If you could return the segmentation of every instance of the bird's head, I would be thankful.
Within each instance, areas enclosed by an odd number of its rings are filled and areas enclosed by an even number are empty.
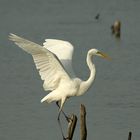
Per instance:
[[[88,52],[89,55],[92,56],[94,55],[99,56],[106,59],[111,60],[111,58],[106,54],[96,49],[90,49]]]

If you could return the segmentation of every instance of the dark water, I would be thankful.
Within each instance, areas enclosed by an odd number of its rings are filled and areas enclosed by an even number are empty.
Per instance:
[[[40,139],[54,140],[62,139],[57,122],[57,115],[58,111],[55,104],[45,105],[40,103],[40,101],[46,94],[42,87],[42,82],[34,65],[31,56],[22,51],[11,42],[8,39],[8,34],[11,32],[24,37],[37,43],[42,44],[45,38],[56,38],[70,41],[75,46],[74,61],[74,67],[77,75],[83,79],[87,79],[89,74],[85,60],[87,51],[91,48],[97,48],[108,54],[112,57],[112,61],[108,61],[95,57],[93,62],[96,64],[97,74],[95,82],[89,92],[83,96],[78,98],[73,98],[66,103],[64,108],[67,113],[74,113],[79,115],[79,108],[81,103],[86,104],[87,112],[88,139],[99,140],[127,140],[128,131],[133,131],[133,140],[139,140],[140,136],[140,51],[140,1],[138,0],[86,0],[27,0],[0,0],[0,77],[0,87],[1,91],[0,96],[0,140],[42,140]],[[122,32],[120,40],[115,39],[111,34],[110,27],[111,25],[116,19],[120,19],[122,23]],[[74,139],[79,139],[79,121],[74,135]],[[100,12],[100,16],[98,21],[93,18]]]

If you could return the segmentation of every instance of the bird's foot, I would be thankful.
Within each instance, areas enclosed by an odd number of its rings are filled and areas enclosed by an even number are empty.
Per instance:
[[[69,137],[63,137],[63,140],[69,140]]]
[[[70,117],[66,116],[65,117],[68,123],[70,123],[72,120]]]

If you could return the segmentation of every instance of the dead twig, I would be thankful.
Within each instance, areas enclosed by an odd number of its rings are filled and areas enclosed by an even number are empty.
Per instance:
[[[129,140],[131,140],[132,134],[132,132],[129,132],[128,139]]]
[[[67,138],[68,140],[72,140],[74,132],[76,126],[77,120],[77,116],[73,114],[72,114],[70,118],[69,117],[68,130],[68,134]]]
[[[81,129],[80,127],[80,132],[81,140],[86,140],[87,136],[87,132],[86,123],[86,111],[85,106],[81,104],[80,111],[80,117],[81,117],[80,121],[80,125]]]

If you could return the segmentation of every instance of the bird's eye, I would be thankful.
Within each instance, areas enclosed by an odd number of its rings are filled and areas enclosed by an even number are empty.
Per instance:
[[[96,54],[100,54],[99,50],[98,52],[97,50]]]

